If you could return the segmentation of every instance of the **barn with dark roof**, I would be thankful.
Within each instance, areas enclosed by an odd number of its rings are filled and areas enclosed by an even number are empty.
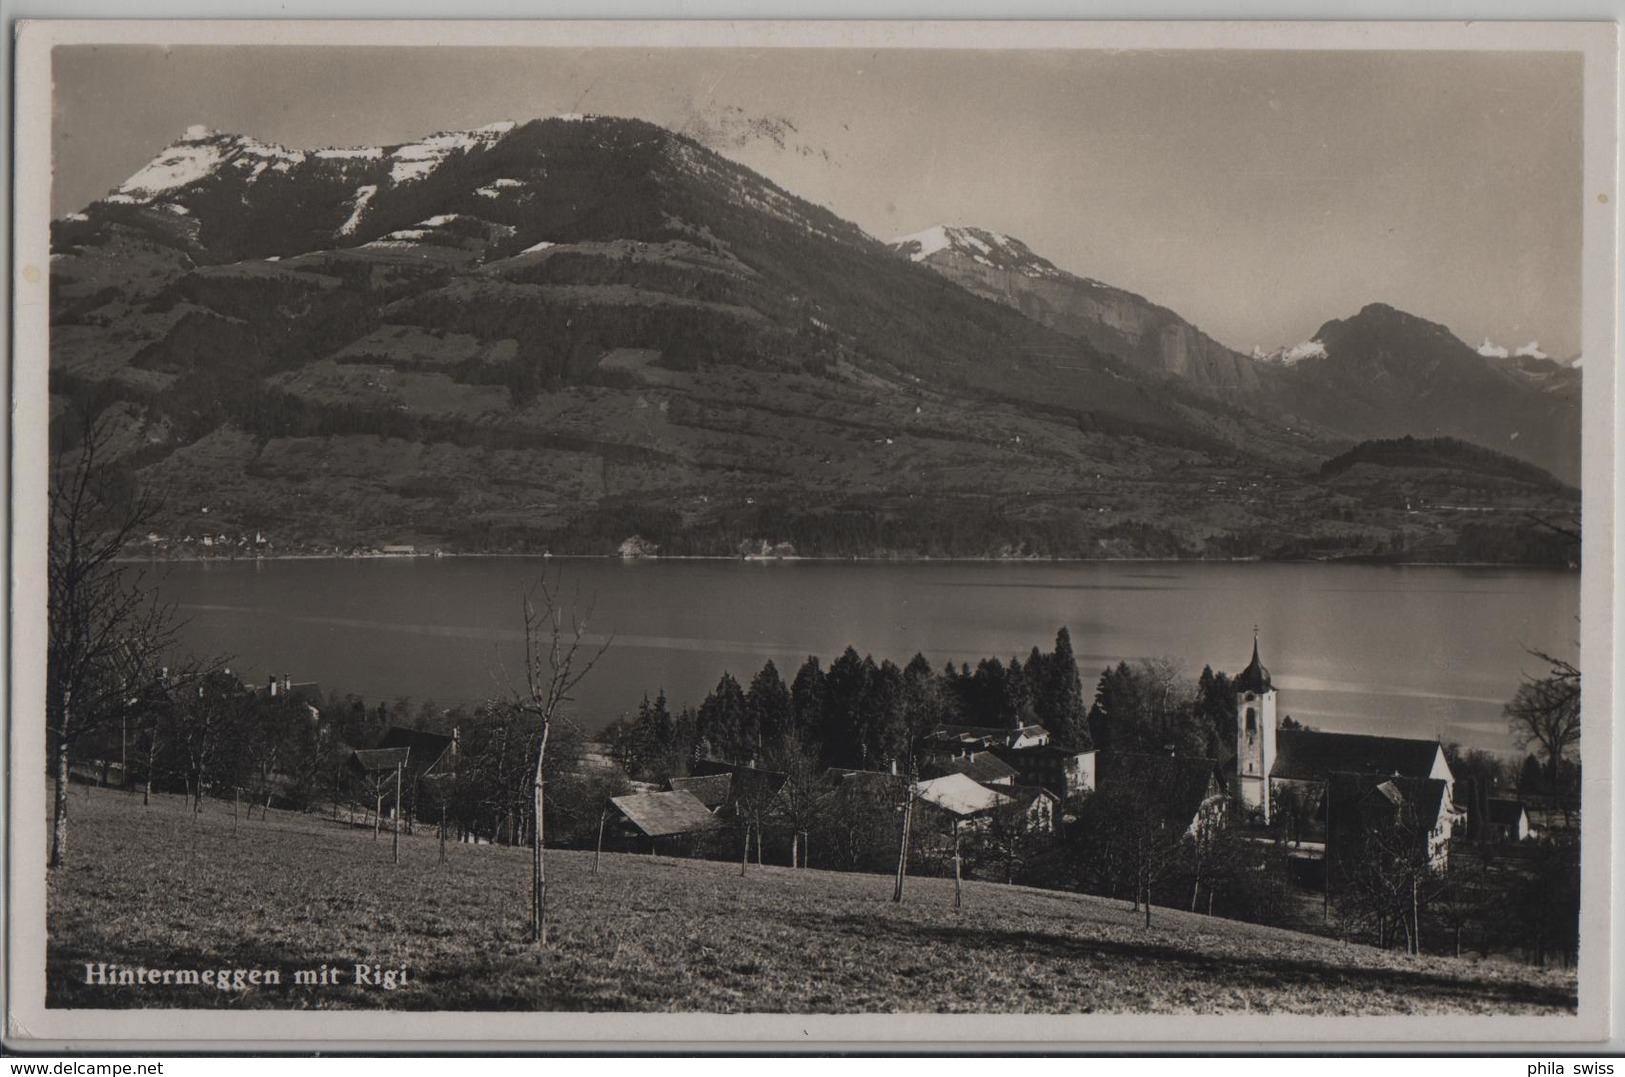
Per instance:
[[[1131,753],[1111,751],[1100,753],[1098,774],[1099,788],[1104,795],[1125,792],[1145,798],[1160,809],[1165,823],[1182,831],[1194,832],[1203,824],[1217,824],[1223,820],[1225,799],[1224,787],[1215,761],[1205,758]]]
[[[1371,841],[1378,840],[1385,855],[1393,855],[1409,846],[1435,868],[1444,868],[1456,816],[1444,781],[1437,778],[1334,772],[1328,776],[1321,812],[1326,831],[1327,856],[1335,873],[1346,873],[1360,862]]]

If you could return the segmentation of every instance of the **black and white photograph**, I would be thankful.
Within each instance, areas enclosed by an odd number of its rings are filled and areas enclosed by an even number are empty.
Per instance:
[[[93,1027],[110,1038],[483,1039],[758,1037],[1117,1039],[1575,1040],[1607,1037],[1611,932],[1616,42],[1607,24],[1329,25],[167,23],[32,23],[20,41],[10,736],[10,1010],[39,1034]]]

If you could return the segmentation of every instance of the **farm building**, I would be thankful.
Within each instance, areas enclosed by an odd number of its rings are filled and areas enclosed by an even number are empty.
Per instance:
[[[962,821],[991,815],[997,809],[1012,802],[1011,798],[962,774],[957,773],[920,782],[916,785],[915,794],[922,800]]]
[[[708,810],[715,812],[729,802],[732,786],[732,775],[727,773],[678,778],[669,779],[669,791],[688,792],[705,805]]]
[[[1447,864],[1449,841],[1457,818],[1444,781],[1426,777],[1390,777],[1360,773],[1332,773],[1327,784],[1321,812],[1326,827],[1328,858],[1342,870],[1375,852],[1389,857],[1422,856],[1431,867],[1442,868]]]
[[[744,765],[732,764],[714,760],[699,760],[693,766],[693,778],[711,778],[725,776],[729,779],[726,793],[719,811],[727,815],[758,815],[768,810],[774,802],[787,779],[785,774]]]
[[[933,810],[941,813],[957,823],[978,827],[986,826],[999,813],[1018,813],[1035,829],[1042,832],[1052,831],[1059,798],[1044,788],[1029,786],[981,784],[960,773],[952,773],[918,783],[915,788],[916,795]]]
[[[389,729],[374,748],[354,750],[348,761],[348,770],[360,782],[371,804],[380,812],[387,801],[395,811],[395,795],[398,768],[401,801],[409,829],[414,818],[425,783],[450,772],[455,763],[455,739],[450,736],[396,726]]]
[[[991,752],[973,752],[967,755],[943,761],[928,762],[921,768],[922,777],[935,778],[951,774],[961,774],[983,785],[998,786],[1013,786],[1018,776],[1018,770]]]
[[[1209,759],[1119,752],[1101,752],[1098,777],[1102,794],[1133,796],[1151,804],[1161,813],[1164,824],[1194,836],[1205,827],[1221,825],[1225,817],[1225,793],[1215,761]]]
[[[1000,758],[1015,769],[1021,783],[1040,786],[1063,798],[1081,795],[1094,789],[1097,784],[1097,763],[1095,750],[1071,751],[1050,743],[1020,748],[994,749]]]
[[[680,839],[721,829],[723,825],[707,806],[690,792],[677,790],[614,797],[609,800],[610,815],[615,822],[617,835],[624,839],[647,841],[650,853],[656,851],[662,839]]]
[[[1530,817],[1525,805],[1520,801],[1508,798],[1489,798],[1488,803],[1488,820],[1491,831],[1498,840],[1516,842],[1527,840],[1532,832]]]

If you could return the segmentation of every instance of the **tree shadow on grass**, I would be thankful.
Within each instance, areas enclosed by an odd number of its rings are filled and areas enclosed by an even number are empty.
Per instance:
[[[911,946],[940,945],[958,951],[983,951],[998,955],[1028,954],[1074,961],[1097,959],[1168,968],[1191,979],[1233,986],[1251,986],[1287,992],[1308,988],[1343,988],[1355,993],[1387,992],[1434,1002],[1474,1002],[1490,1006],[1541,1007],[1570,1012],[1577,1011],[1577,993],[1569,987],[1474,975],[1466,967],[1458,977],[1417,969],[1369,967],[1338,962],[1276,956],[1250,958],[1200,953],[1178,945],[1150,940],[1095,939],[1029,930],[922,923],[852,915],[787,917],[785,921],[813,932],[827,933],[832,930],[872,942],[888,939]]]

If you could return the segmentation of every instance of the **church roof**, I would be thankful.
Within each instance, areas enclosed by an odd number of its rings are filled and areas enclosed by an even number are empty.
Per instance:
[[[1233,684],[1237,689],[1263,693],[1271,690],[1271,681],[1269,672],[1261,663],[1257,638],[1255,634],[1254,647],[1251,662],[1236,678]]]
[[[1425,778],[1431,777],[1440,749],[1438,741],[1358,734],[1335,733],[1306,730],[1280,729],[1277,733],[1277,755],[1270,771],[1271,778],[1324,782],[1332,772]]]

